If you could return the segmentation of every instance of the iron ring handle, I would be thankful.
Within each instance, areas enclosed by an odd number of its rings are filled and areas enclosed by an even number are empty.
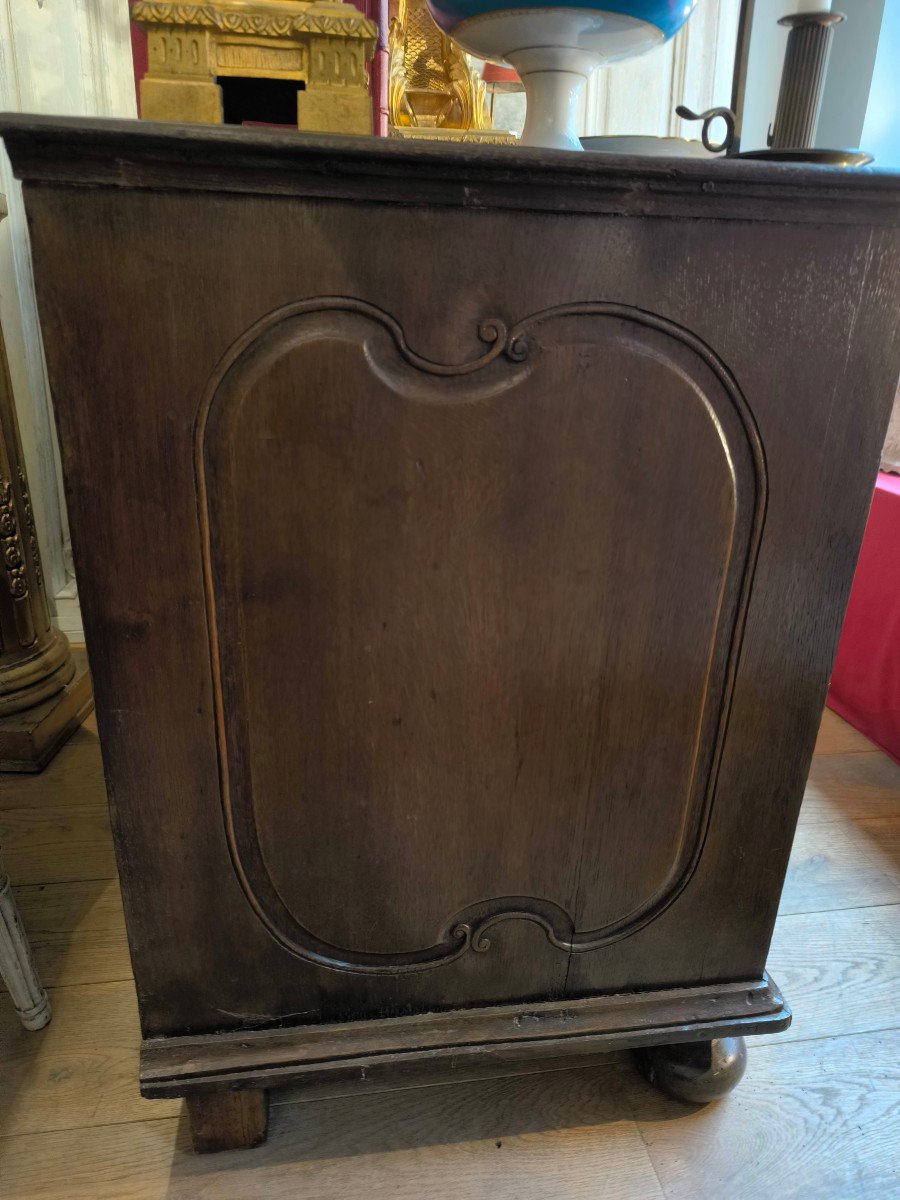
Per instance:
[[[714,154],[729,150],[734,142],[735,114],[728,107],[716,107],[699,114],[684,105],[678,105],[675,110],[677,115],[686,120],[702,120],[701,136],[702,142],[707,151]],[[709,136],[709,127],[715,118],[722,118],[726,124],[726,133],[724,139],[718,143],[711,142]]]

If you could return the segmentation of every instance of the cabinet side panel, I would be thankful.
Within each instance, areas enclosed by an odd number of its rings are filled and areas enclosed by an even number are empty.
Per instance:
[[[147,1033],[200,1031],[285,1020],[313,1021],[522,999],[573,992],[615,991],[744,978],[761,971],[896,378],[898,256],[895,232],[754,222],[489,212],[263,197],[31,185],[27,195],[49,372],[57,406],[73,533],[142,1019]],[[279,945],[250,906],[232,864],[222,811],[212,669],[193,453],[198,410],[218,363],[263,313],[319,295],[360,296],[393,316],[416,352],[434,362],[463,362],[486,351],[476,331],[487,315],[514,324],[551,306],[610,300],[661,315],[709,345],[737,382],[759,430],[769,477],[768,508],[703,854],[683,895],[654,921],[610,946],[569,958],[533,923],[510,921],[492,930],[492,950],[412,975],[367,978],[314,965]],[[650,508],[673,521],[645,463],[652,413],[624,420],[627,374],[611,372],[570,334],[567,351],[537,346],[559,373],[528,398],[590,396],[594,377],[623,410],[611,428],[634,462],[625,481],[608,468],[600,493],[611,509],[604,535],[636,523],[627,498],[636,473]],[[549,858],[571,886],[571,912],[582,929],[609,916],[604,880],[633,869],[623,826],[611,841],[597,825],[578,885],[557,841]],[[633,742],[651,758],[666,699],[699,690],[674,648],[653,702],[634,701],[654,717]],[[273,804],[269,854],[288,890],[293,867],[280,843],[286,809]],[[297,697],[275,671],[265,704],[290,729]],[[682,498],[691,495],[671,436],[653,443]],[[256,568],[254,530],[265,523],[264,495],[253,492],[247,534],[249,581]],[[684,811],[684,768],[670,762],[674,803],[649,813],[667,819]],[[663,866],[663,845],[646,818],[647,876]],[[265,591],[281,626],[297,577],[282,595],[273,576]],[[548,447],[553,454],[580,463],[575,427]],[[248,595],[252,642],[263,645],[268,616]],[[387,486],[381,498],[387,530],[406,501]],[[632,565],[625,542],[612,549],[626,574],[654,555],[646,544]],[[543,454],[546,438],[535,413],[534,445],[518,444],[523,460]],[[261,488],[268,452],[262,444],[245,450]],[[651,593],[656,639],[669,618],[660,593]],[[297,450],[312,456],[322,444],[321,428]],[[502,452],[488,441],[483,465],[495,470]],[[302,669],[297,638],[286,656],[292,672]],[[693,438],[681,448],[688,464],[703,446]],[[570,502],[579,480],[563,479],[561,497]],[[533,808],[536,832],[545,833],[546,812]],[[721,489],[700,516],[721,511]],[[342,363],[322,364],[322,386]],[[536,711],[528,718],[533,742],[541,725]],[[621,725],[611,743],[629,744]],[[635,695],[648,695],[635,673]]]

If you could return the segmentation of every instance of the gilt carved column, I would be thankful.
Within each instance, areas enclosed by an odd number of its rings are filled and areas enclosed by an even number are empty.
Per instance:
[[[65,635],[51,623],[3,339],[0,332],[0,770],[34,771],[40,770],[91,708],[91,688],[83,653],[76,658]],[[6,214],[6,202],[0,195],[0,221]]]

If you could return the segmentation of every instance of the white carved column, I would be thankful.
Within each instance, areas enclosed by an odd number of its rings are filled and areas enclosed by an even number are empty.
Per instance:
[[[27,1030],[38,1030],[47,1025],[51,1016],[50,1002],[39,980],[15,900],[12,894],[9,878],[0,867],[0,976],[5,984],[23,1024]]]

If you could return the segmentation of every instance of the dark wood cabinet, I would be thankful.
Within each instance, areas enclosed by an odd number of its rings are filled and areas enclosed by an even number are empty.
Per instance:
[[[764,968],[784,871],[898,373],[898,181],[887,176],[745,162],[657,161],[185,128],[4,118],[1,131],[25,192],[143,1031],[142,1085],[147,1096],[188,1094],[201,1147],[263,1136],[263,1089],[289,1081],[331,1091],[515,1069],[613,1047],[694,1044],[654,1055],[652,1072],[718,1057],[727,1084],[739,1075],[740,1049],[722,1039],[785,1026],[790,1015]]]

